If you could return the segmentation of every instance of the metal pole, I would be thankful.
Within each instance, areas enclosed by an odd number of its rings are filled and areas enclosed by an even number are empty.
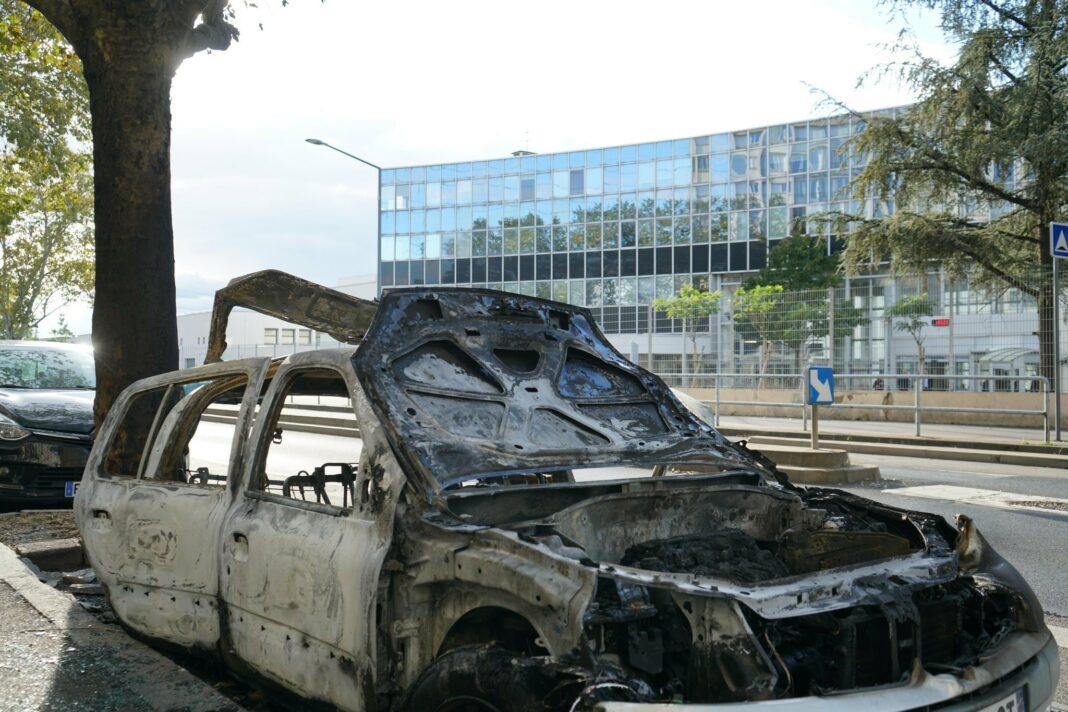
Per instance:
[[[802,409],[803,431],[808,430],[808,416],[806,375],[804,371],[799,378],[801,389],[801,399]]]
[[[915,434],[918,438],[921,434],[921,402],[922,380],[918,372],[915,379],[914,415],[915,425]]]
[[[1043,419],[1044,433],[1044,442],[1050,442],[1050,391],[1048,379],[1042,378],[1044,405]]]
[[[376,292],[380,295],[382,290],[381,279],[382,272],[381,265],[381,242],[382,238],[381,227],[381,223],[382,207],[381,203],[382,189],[382,181],[381,168],[374,166],[376,170],[377,180],[376,218]]]
[[[653,334],[655,314],[651,303],[648,308],[647,350],[647,369],[651,372],[653,372]]]
[[[717,372],[714,377],[715,379],[715,425],[718,427],[720,423],[720,382],[721,374]]]
[[[819,406],[814,403],[811,406],[812,416],[811,425],[812,423],[811,434],[811,449],[815,450],[819,450],[819,427],[818,422]]]
[[[834,368],[835,362],[835,287],[828,287],[828,296],[829,304],[828,313],[829,317],[828,321],[829,331],[828,337],[829,351],[829,358],[828,365]]]
[[[377,193],[375,210],[376,214],[376,290],[380,295],[381,291],[380,277],[381,273],[381,198],[382,178],[381,174],[382,168],[378,165],[350,153],[319,139],[309,138],[304,141],[313,145],[326,147],[375,169],[377,174]]]
[[[689,387],[687,380],[688,371],[687,362],[687,346],[686,342],[687,336],[687,318],[682,318],[682,336],[681,359],[680,380],[679,387]]]
[[[1061,394],[1060,337],[1059,282],[1059,265],[1060,259],[1053,257],[1053,310],[1054,358],[1053,381],[1054,402],[1055,440],[1059,442],[1062,438],[1061,415]]]
[[[949,316],[948,349],[948,372],[950,376],[956,376],[954,336],[955,322],[955,280],[949,279]],[[948,381],[948,387],[951,392],[958,390],[956,386],[956,379],[951,377]]]

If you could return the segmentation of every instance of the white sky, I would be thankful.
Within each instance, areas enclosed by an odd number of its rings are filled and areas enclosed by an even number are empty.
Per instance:
[[[658,2],[546,0],[535,4],[492,1],[367,3],[350,0],[297,0],[284,9],[277,0],[260,0],[258,10],[239,8],[240,41],[225,52],[196,55],[180,67],[173,86],[173,202],[179,313],[210,308],[212,292],[232,277],[259,269],[279,268],[331,286],[347,276],[375,271],[376,176],[373,169],[303,139],[314,136],[384,167],[500,157],[518,149],[546,152],[685,137],[826,115],[809,86],[819,87],[859,110],[909,103],[911,95],[893,81],[856,89],[858,75],[890,57],[880,46],[894,41],[902,21],[861,0],[748,0],[744,3],[662,0]],[[950,55],[930,15],[911,17],[925,50],[943,58]],[[72,305],[63,311],[76,333],[89,332],[89,309]]]

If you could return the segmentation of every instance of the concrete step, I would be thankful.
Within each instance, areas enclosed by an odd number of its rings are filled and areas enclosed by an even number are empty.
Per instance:
[[[764,453],[778,465],[790,465],[811,468],[832,468],[845,466],[849,464],[848,454],[845,450],[833,449],[825,449],[815,450],[786,443],[770,443],[755,438],[749,441],[750,447]]]
[[[1003,464],[1068,469],[1068,457],[1053,454],[958,447],[935,446],[920,442],[905,444],[849,441],[821,435],[820,440],[821,444],[851,453],[946,460],[999,463]],[[790,446],[799,442],[796,438],[777,436],[754,436],[748,440],[758,449],[763,445]]]
[[[878,466],[849,465],[830,468],[819,468],[792,466],[788,465],[779,467],[789,478],[795,484],[827,485],[834,484],[847,484],[882,480]]]

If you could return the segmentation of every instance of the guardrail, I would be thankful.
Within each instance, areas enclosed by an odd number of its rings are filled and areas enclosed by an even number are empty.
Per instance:
[[[913,411],[916,436],[920,436],[922,428],[922,413],[927,412],[990,413],[1041,417],[1045,441],[1050,441],[1051,395],[1049,379],[1041,376],[982,375],[976,376],[931,374],[846,374],[834,373],[836,383],[868,382],[869,386],[863,390],[874,392],[892,391],[913,393],[913,403],[909,405],[852,403],[836,402],[833,408],[841,409]],[[719,426],[721,406],[728,405],[796,409],[801,411],[802,429],[807,431],[810,412],[807,402],[807,382],[804,374],[790,373],[755,374],[751,373],[719,373],[697,374],[659,373],[660,377],[675,387],[715,389],[714,400],[701,401],[714,408],[715,425]],[[988,392],[992,396],[1000,392],[1036,392],[1041,394],[1042,409],[923,405],[924,392],[948,392],[945,386],[952,382],[964,384],[971,382],[978,384],[978,389],[953,389],[968,392]],[[721,397],[722,382],[727,379],[741,380],[750,384],[733,388],[768,388],[767,383],[780,384],[795,383],[783,389],[797,388],[799,395],[798,401],[774,401],[725,399]],[[1020,384],[1021,388],[1006,388],[1012,384]],[[891,382],[896,388],[886,388]],[[932,383],[941,387],[931,388]]]

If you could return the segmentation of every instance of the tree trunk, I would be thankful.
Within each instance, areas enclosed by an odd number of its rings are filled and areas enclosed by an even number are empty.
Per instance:
[[[95,414],[98,427],[120,392],[134,380],[176,369],[178,357],[170,185],[170,94],[173,66],[152,44],[153,36],[132,37],[125,41],[111,30],[105,50],[93,42],[83,61],[90,95],[95,169],[96,292],[92,323],[97,375]]]

